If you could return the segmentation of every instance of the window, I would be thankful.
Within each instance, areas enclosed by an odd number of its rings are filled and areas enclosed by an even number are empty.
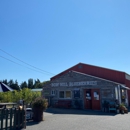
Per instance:
[[[59,91],[59,98],[71,98],[71,91]]]
[[[55,90],[52,90],[51,93],[51,95],[55,95]]]
[[[113,93],[112,90],[113,89],[102,89],[102,98],[111,98]]]
[[[59,98],[64,98],[64,91],[60,91],[59,94]]]
[[[71,91],[66,91],[66,98],[71,98]]]
[[[95,91],[94,94],[94,100],[99,100],[99,93]]]

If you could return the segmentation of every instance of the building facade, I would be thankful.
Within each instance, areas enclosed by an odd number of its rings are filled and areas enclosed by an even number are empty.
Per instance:
[[[66,101],[71,103],[71,108],[91,109],[94,110],[102,110],[104,102],[111,102],[117,100],[121,105],[121,103],[125,103],[128,107],[129,103],[129,87],[128,87],[124,84],[108,79],[103,78],[103,76],[101,77],[89,74],[84,72],[76,71],[72,68],[69,69],[51,78],[50,84],[47,84],[49,85],[43,87],[43,97],[47,98],[51,106],[56,106],[56,103],[60,101],[61,101],[61,104],[64,104]],[[83,65],[82,64],[78,64],[77,66],[82,69]]]

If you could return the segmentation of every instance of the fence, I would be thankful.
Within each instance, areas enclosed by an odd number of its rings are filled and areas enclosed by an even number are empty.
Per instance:
[[[14,108],[9,108],[11,109],[0,109],[0,130],[19,130],[23,128],[26,128],[26,122],[25,115],[25,111],[23,108],[22,110]]]

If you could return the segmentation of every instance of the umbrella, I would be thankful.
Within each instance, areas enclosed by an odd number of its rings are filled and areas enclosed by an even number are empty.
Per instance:
[[[0,92],[3,92],[12,91],[14,90],[5,84],[1,82],[0,83]]]

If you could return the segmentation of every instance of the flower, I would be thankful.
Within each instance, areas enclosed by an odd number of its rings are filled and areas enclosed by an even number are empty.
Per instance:
[[[46,110],[48,105],[48,103],[47,99],[40,97],[36,98],[32,103],[32,107],[35,108],[39,108],[43,110]]]

